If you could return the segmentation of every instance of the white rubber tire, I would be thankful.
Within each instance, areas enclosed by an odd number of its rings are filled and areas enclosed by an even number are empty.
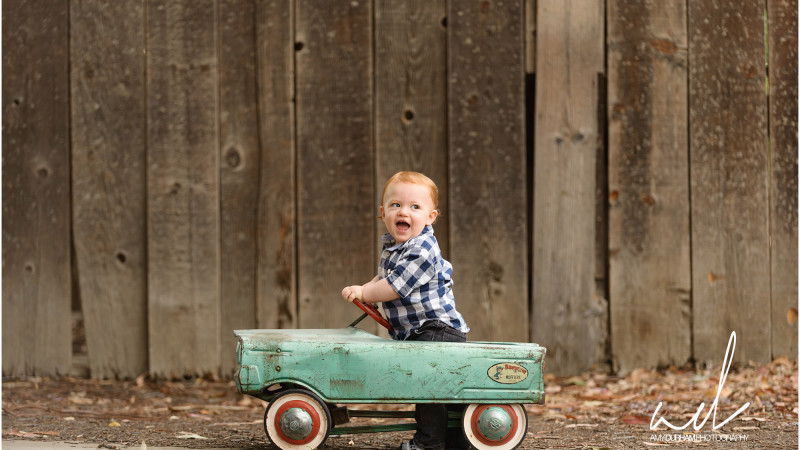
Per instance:
[[[265,411],[264,426],[267,436],[272,443],[283,450],[310,450],[320,447],[328,437],[332,422],[330,413],[326,405],[313,393],[302,390],[289,390],[275,397]],[[309,431],[307,435],[294,439],[283,431],[280,425],[282,416],[287,414],[290,409],[301,412],[302,416],[310,420]]]
[[[478,450],[511,450],[517,448],[524,440],[527,434],[527,427],[528,425],[527,414],[523,406],[519,404],[503,405],[491,405],[471,404],[465,409],[462,421],[464,432],[468,441]],[[509,424],[509,430],[501,436],[487,436],[481,432],[478,424],[482,413],[487,411],[490,408],[502,410],[511,420]]]

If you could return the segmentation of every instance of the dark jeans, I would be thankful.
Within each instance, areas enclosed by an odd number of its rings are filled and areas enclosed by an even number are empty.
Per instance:
[[[415,419],[417,423],[417,430],[414,436],[415,443],[421,448],[438,450],[449,449],[469,449],[469,442],[465,439],[462,427],[448,429],[448,411],[462,412],[466,405],[430,404],[416,404]],[[462,342],[466,342],[467,338],[465,334],[437,320],[424,323],[421,327],[413,331],[406,340],[415,341]]]

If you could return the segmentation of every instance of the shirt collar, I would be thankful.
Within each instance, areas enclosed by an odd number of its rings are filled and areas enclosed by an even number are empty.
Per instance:
[[[423,229],[418,236],[411,238],[403,244],[398,244],[392,236],[388,232],[383,235],[382,240],[384,243],[387,250],[394,250],[404,246],[409,243],[425,237],[433,235],[433,229],[432,225],[426,225]]]

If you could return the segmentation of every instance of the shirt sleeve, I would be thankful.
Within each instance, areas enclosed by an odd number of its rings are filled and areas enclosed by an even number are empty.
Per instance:
[[[433,254],[426,245],[419,245],[409,249],[403,254],[392,272],[387,274],[386,278],[390,285],[400,297],[407,298],[415,290],[429,283],[435,274],[435,264]]]

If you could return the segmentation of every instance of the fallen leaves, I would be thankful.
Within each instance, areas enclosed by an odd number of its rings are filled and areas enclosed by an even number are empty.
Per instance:
[[[68,398],[69,402],[73,404],[80,405],[91,405],[95,403],[95,399],[86,397],[86,392],[81,392],[79,393],[71,393]]]
[[[232,382],[207,381],[203,379],[171,382],[150,380],[144,375],[135,380],[125,381],[64,378],[59,379],[37,378],[35,382],[14,380],[3,383],[2,407],[4,419],[14,417],[16,421],[4,420],[4,436],[15,439],[41,440],[54,435],[52,430],[61,430],[60,440],[70,439],[79,442],[89,439],[115,445],[113,439],[130,444],[135,440],[135,448],[148,448],[142,442],[142,437],[153,438],[159,436],[166,444],[184,441],[209,442],[214,439],[234,442],[242,430],[252,430],[257,435],[264,435],[259,425],[263,420],[264,402],[238,394]],[[185,430],[176,437],[177,430]]]
[[[181,431],[176,436],[176,438],[183,439],[193,439],[202,440],[206,440],[209,438],[193,433]]]
[[[132,381],[106,381],[75,379],[20,381],[14,380],[3,383],[3,395],[4,435],[16,439],[46,439],[56,435],[60,439],[118,439],[138,448],[146,436],[148,445],[203,446],[237,444],[266,439],[262,429],[265,401],[237,394],[233,383],[215,381],[157,382],[142,376]],[[717,391],[720,369],[696,370],[671,368],[664,370],[638,369],[623,377],[598,372],[563,378],[545,374],[546,405],[528,405],[533,441],[541,440],[544,446],[587,448],[622,448],[617,445],[644,447],[676,444],[650,435],[669,431],[662,425],[663,430],[649,431],[649,423],[657,403],[664,402],[659,414],[674,423],[685,423],[695,414],[701,402],[705,402],[707,411]],[[718,423],[746,402],[752,403],[748,409],[724,426],[722,431],[732,434],[754,434],[761,437],[768,430],[779,436],[797,432],[798,406],[797,395],[798,378],[796,361],[780,356],[767,365],[738,367],[729,373],[720,397]],[[51,418],[49,429],[41,420],[34,428],[29,420],[40,417]],[[389,409],[393,406],[414,407],[407,405],[368,406],[364,409]],[[357,438],[355,448],[375,448]],[[701,432],[712,433],[710,420]],[[350,438],[342,438],[338,445],[345,446]],[[380,442],[381,436],[376,435],[371,442]]]
[[[748,421],[752,421],[754,420],[759,422],[763,422],[767,421],[767,418],[763,417],[754,417],[742,416],[744,417],[740,417],[739,420],[747,422]]]
[[[43,431],[29,432],[21,430],[11,430],[7,431],[3,431],[2,436],[10,436],[26,438],[32,438],[36,439],[41,438],[45,438],[49,436],[59,436],[61,432],[55,431]]]
[[[580,428],[584,424],[620,423],[648,430],[656,405],[660,402],[664,403],[660,414],[676,419],[682,423],[694,416],[700,404],[706,403],[702,415],[709,411],[714,398],[719,394],[718,416],[726,418],[746,402],[752,403],[743,416],[735,417],[725,428],[741,431],[760,429],[757,425],[769,420],[781,420],[797,422],[798,408],[797,394],[798,388],[797,363],[785,357],[778,357],[771,364],[760,366],[750,365],[730,371],[721,390],[719,384],[720,369],[695,370],[675,368],[659,371],[639,368],[622,378],[603,373],[593,373],[565,378],[545,375],[546,405],[528,408],[532,415],[540,415],[546,420],[562,423],[565,428]]]
[[[600,425],[596,423],[592,424],[580,423],[577,424],[568,424],[564,427],[567,428],[575,428],[579,427],[592,428],[597,427]]]
[[[639,425],[650,424],[651,417],[639,414],[627,414],[621,418],[621,421],[627,424],[632,425]]]

